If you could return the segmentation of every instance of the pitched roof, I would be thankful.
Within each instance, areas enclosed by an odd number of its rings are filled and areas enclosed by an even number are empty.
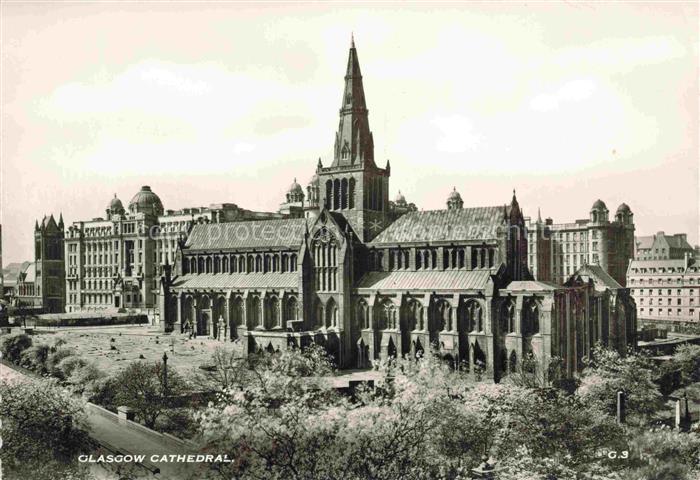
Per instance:
[[[563,288],[554,283],[550,282],[530,280],[524,281],[516,281],[510,282],[504,290],[513,292],[514,291],[551,291]]]
[[[592,280],[597,287],[615,289],[619,289],[623,288],[619,283],[606,272],[603,268],[598,265],[584,265],[572,275],[567,283],[575,278],[580,277],[586,282],[588,279]]]
[[[639,236],[635,238],[635,239],[637,246],[638,249],[651,249],[654,241],[654,236]]]
[[[673,248],[692,250],[693,248],[687,241],[685,237],[681,235],[665,235],[666,240],[670,247]]]
[[[19,262],[15,262],[7,264],[2,270],[3,277],[6,284],[17,280],[19,273],[25,271],[27,267],[31,262],[25,261],[20,263]]]
[[[492,206],[461,209],[425,211],[407,213],[398,219],[375,238],[371,243],[373,245],[390,243],[421,242],[431,241],[440,242],[475,240],[479,241],[496,239],[499,227],[504,224],[504,206]]]
[[[26,274],[23,280],[22,281],[26,283],[32,283],[36,281],[36,263],[34,262],[30,262],[20,273]]]
[[[198,224],[194,226],[187,239],[186,248],[193,250],[223,250],[257,248],[271,248],[275,247],[290,248],[300,248],[305,230],[305,219],[301,218],[283,219],[207,224]]]
[[[403,271],[381,272],[370,272],[364,275],[360,280],[357,287],[358,290],[366,289],[377,290],[428,290],[432,291],[443,290],[477,290],[485,288],[493,271],[487,270],[456,270],[434,271],[427,270],[425,271]]]
[[[172,286],[174,290],[193,289],[287,289],[294,289],[298,287],[298,275],[295,271],[291,273],[253,273],[215,274],[197,274],[180,276],[175,279]]]
[[[656,260],[632,260],[630,263],[629,268],[661,268],[659,267],[668,268],[685,268],[685,259],[658,259]]]

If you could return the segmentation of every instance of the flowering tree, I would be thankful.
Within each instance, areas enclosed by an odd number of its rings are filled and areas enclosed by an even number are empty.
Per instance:
[[[618,391],[624,392],[626,401],[626,411],[630,420],[636,422],[642,422],[661,407],[661,395],[654,381],[653,366],[647,358],[637,355],[628,355],[622,358],[617,351],[600,347],[596,347],[583,372],[581,383],[576,393],[583,402],[609,415],[614,416],[616,411],[616,395]]]
[[[79,479],[88,477],[88,473],[84,466],[77,463],[77,455],[92,451],[93,445],[87,433],[83,404],[62,391],[54,380],[38,382],[0,382],[0,416],[2,420],[2,435],[3,443],[0,452],[4,476],[8,478],[30,478],[38,480],[49,480],[58,478]]]
[[[169,397],[183,393],[186,389],[186,383],[177,373],[174,369],[169,369],[167,376],[167,386],[165,382],[163,362],[148,363],[144,362],[135,362],[130,364],[116,376],[111,385],[115,390],[113,402],[118,406],[123,405],[131,407],[148,428],[154,428],[156,421],[170,406]]]

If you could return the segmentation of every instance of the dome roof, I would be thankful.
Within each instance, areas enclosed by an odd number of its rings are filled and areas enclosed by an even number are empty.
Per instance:
[[[303,190],[300,184],[297,183],[296,179],[295,177],[293,182],[290,186],[288,190],[288,193],[303,193]]]
[[[623,203],[618,207],[617,212],[618,213],[631,213],[631,209],[630,208],[626,203]]]
[[[591,209],[592,210],[607,210],[607,208],[605,204],[602,200],[599,199],[595,201]]]
[[[453,191],[450,194],[448,198],[448,200],[462,200],[461,197],[461,195],[456,191],[456,187],[453,187]]]
[[[128,209],[133,213],[141,213],[139,212],[149,213],[155,215],[161,215],[163,212],[163,206],[159,197],[151,190],[150,186],[142,186],[140,191],[132,198]]]
[[[406,202],[405,196],[402,194],[400,190],[399,191],[395,199],[395,203],[398,204],[405,204]]]
[[[123,212],[124,208],[122,203],[115,193],[109,204],[108,209],[112,212]]]

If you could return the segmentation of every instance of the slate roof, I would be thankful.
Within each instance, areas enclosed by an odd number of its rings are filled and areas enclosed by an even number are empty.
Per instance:
[[[175,279],[172,286],[174,290],[193,289],[295,289],[298,287],[298,273],[294,272],[290,273],[258,273],[210,274],[197,274],[180,276]]]
[[[229,250],[255,248],[299,248],[302,244],[305,231],[305,219],[300,218],[281,219],[195,225],[189,235],[185,247],[192,250]]]
[[[493,271],[487,270],[456,270],[434,271],[428,270],[424,271],[369,272],[361,278],[356,288],[360,290],[364,289],[379,290],[428,290],[432,291],[441,290],[477,290],[485,288]]]
[[[630,263],[629,268],[661,268],[659,267],[668,268],[685,268],[685,259],[658,259],[656,260],[632,260]]]
[[[492,207],[480,207],[460,209],[411,212],[402,216],[377,236],[370,244],[375,245],[397,243],[420,242],[441,242],[475,240],[493,240],[497,238],[498,228],[503,225],[504,215],[504,206],[496,206]]]
[[[639,236],[635,238],[637,245],[638,250],[639,249],[651,249],[654,241],[654,236]]]
[[[589,279],[593,280],[594,284],[599,287],[613,289],[619,289],[623,288],[620,284],[598,265],[584,265],[572,275],[571,280],[577,277],[581,277],[585,282]]]
[[[552,291],[557,290],[563,288],[551,282],[529,280],[527,281],[514,281],[509,284],[504,290],[509,291]]]
[[[671,248],[683,249],[692,250],[693,248],[682,236],[674,235],[664,235],[667,242]]]

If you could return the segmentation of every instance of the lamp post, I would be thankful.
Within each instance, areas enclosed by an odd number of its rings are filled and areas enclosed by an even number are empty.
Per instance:
[[[162,359],[163,359],[163,386],[164,394],[168,393],[167,392],[167,361],[168,359],[167,352],[164,352]]]

